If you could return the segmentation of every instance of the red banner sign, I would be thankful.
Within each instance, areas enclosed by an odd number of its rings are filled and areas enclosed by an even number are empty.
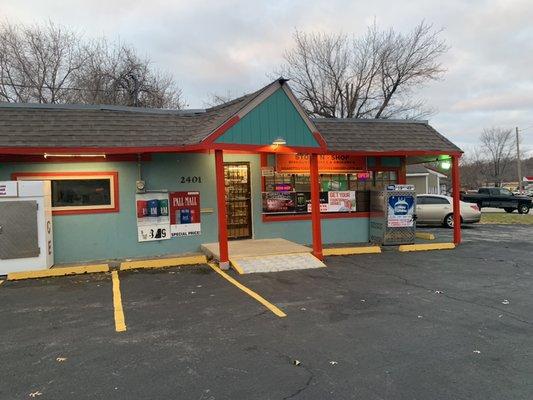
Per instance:
[[[192,235],[199,235],[201,230],[200,219],[200,192],[169,192],[169,198],[171,233],[173,237],[187,236]]]
[[[347,155],[336,155],[318,155],[318,168],[320,173],[335,173],[350,172],[366,170],[366,158],[361,156]],[[309,173],[309,154],[276,154],[276,172],[295,173]]]

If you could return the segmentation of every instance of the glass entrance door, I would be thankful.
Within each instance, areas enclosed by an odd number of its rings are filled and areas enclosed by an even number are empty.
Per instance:
[[[227,220],[228,239],[248,239],[252,237],[251,210],[250,168],[250,164],[242,161],[237,163],[225,163],[224,167]]]

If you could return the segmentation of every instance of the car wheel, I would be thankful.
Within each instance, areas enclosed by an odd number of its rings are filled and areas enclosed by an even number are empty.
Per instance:
[[[504,208],[504,210],[508,213],[513,213],[515,209],[516,208]]]
[[[530,207],[529,206],[525,204],[522,204],[518,206],[518,210],[519,214],[528,214],[530,209]]]
[[[450,229],[454,227],[454,219],[453,214],[449,214],[444,218],[444,222],[443,223],[445,227],[450,228]]]

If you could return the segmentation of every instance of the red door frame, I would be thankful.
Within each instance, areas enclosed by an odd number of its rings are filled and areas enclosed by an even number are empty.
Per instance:
[[[223,150],[215,150],[215,163],[216,181],[217,203],[218,225],[219,262],[221,267],[229,268],[228,238],[226,212],[225,185],[224,169]]]
[[[452,158],[452,182],[453,204],[454,230],[454,244],[458,246],[461,242],[461,226],[460,203],[460,187],[459,160],[459,156],[454,155]]]
[[[310,157],[310,172],[311,194],[311,210],[312,230],[313,252],[314,256],[323,261],[321,228],[320,195],[319,196],[320,189],[318,163],[318,155],[314,152]]]

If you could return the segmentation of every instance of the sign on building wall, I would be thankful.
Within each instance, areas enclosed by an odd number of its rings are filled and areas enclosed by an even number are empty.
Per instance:
[[[356,202],[355,191],[328,191],[328,212],[341,212],[356,211]]]
[[[352,212],[356,211],[356,198],[355,191],[328,191],[327,194],[327,203],[320,203],[320,212]],[[308,204],[308,212],[311,212],[311,204]]]
[[[339,173],[366,170],[366,158],[364,157],[351,155],[318,155],[318,168],[321,173]],[[310,164],[308,154],[276,154],[276,172],[295,173],[309,173]]]
[[[184,192],[170,192],[170,231],[172,237],[181,237],[201,234],[200,211],[200,192]]]
[[[5,181],[0,184],[0,197],[17,197],[18,195],[18,182],[16,181]]]
[[[401,196],[390,196],[388,200],[388,227],[412,227],[414,223],[413,217],[414,213],[414,196],[410,195],[405,195]]]
[[[169,212],[169,195],[165,192],[147,192],[149,193],[136,194],[137,227],[138,231],[138,242],[162,240],[170,239],[171,235]]]

